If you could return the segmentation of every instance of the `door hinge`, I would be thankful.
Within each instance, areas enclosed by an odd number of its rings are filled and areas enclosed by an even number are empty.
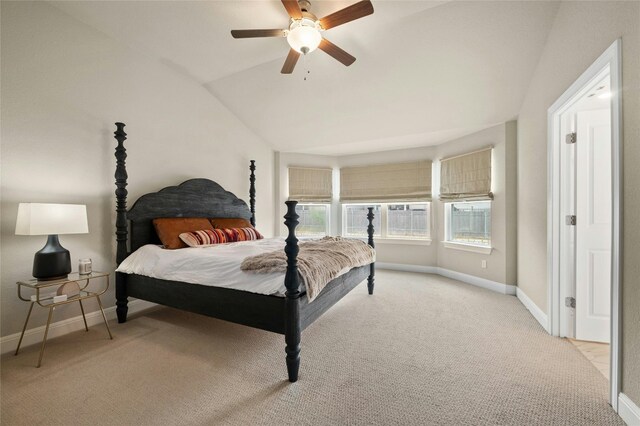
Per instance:
[[[575,308],[576,306],[576,301],[574,297],[566,297],[565,299],[565,303],[566,307]]]
[[[576,215],[567,215],[566,218],[566,225],[574,226],[577,224],[577,220]]]
[[[577,142],[577,133],[573,132],[566,135],[566,139],[565,140],[567,144],[573,144]]]

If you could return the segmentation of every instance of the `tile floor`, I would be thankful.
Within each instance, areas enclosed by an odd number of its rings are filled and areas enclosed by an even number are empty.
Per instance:
[[[604,375],[607,380],[609,380],[609,373],[610,375],[609,366],[610,359],[609,352],[609,344],[569,339],[570,342],[575,345],[582,354]]]

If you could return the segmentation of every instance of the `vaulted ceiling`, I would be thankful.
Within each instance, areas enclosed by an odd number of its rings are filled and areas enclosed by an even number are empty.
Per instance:
[[[152,56],[202,85],[232,111],[251,129],[277,150],[335,155],[433,145],[512,119],[516,117],[555,16],[558,2],[528,1],[416,1],[372,0],[375,14],[327,31],[324,36],[357,58],[353,65],[346,67],[319,50],[300,60],[293,75],[281,75],[280,70],[288,51],[287,39],[275,38],[235,40],[229,34],[230,29],[257,28],[285,28],[289,19],[280,1],[234,1],[117,2],[111,1],[52,2],[61,10],[133,48]],[[356,0],[324,1],[312,1],[312,11],[319,17],[351,4]]]

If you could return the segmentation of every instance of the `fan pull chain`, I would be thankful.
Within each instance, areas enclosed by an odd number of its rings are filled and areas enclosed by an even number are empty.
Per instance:
[[[303,66],[305,71],[304,81],[307,81],[307,78],[310,73],[309,66],[307,59],[307,55],[305,53],[303,56]]]

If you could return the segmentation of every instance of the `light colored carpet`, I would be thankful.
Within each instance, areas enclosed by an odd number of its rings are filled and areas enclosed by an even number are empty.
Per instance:
[[[2,357],[2,425],[42,424],[51,425],[130,425],[299,424],[332,425],[348,424],[457,425],[505,424],[518,425],[623,425],[607,402],[607,382],[597,370],[569,341],[548,336],[515,297],[501,295],[437,276],[395,272],[378,271],[375,296],[368,296],[363,283],[303,333],[300,379],[295,385],[287,383],[282,336],[175,310],[163,308],[131,319],[124,325],[113,324],[114,341],[107,341],[105,329],[95,325],[88,333],[78,332],[49,342],[42,369],[35,369],[38,347],[26,348],[17,358],[10,355]]]

